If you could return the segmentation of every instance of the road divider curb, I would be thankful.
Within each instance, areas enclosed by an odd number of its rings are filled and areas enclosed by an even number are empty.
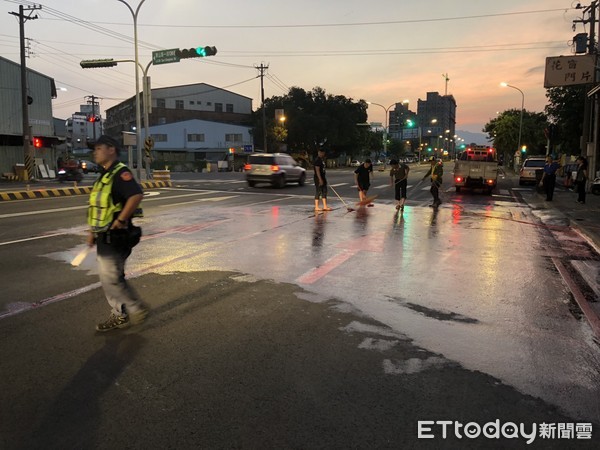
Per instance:
[[[84,187],[76,187],[48,189],[14,191],[0,192],[0,201],[22,200],[43,198],[60,197],[77,195],[88,194],[91,192],[91,186],[86,186]],[[142,189],[150,189],[157,188],[172,187],[172,181],[146,181],[141,183]]]

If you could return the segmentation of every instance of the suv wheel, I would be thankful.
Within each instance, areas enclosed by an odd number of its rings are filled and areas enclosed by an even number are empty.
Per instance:
[[[247,182],[249,187],[253,187],[255,186],[255,182],[253,181],[248,180],[248,182]]]
[[[298,181],[299,186],[304,186],[306,178],[306,175],[304,171],[300,176],[299,180]]]
[[[286,184],[286,179],[284,173],[277,178],[277,179],[274,185],[277,188],[284,188]]]

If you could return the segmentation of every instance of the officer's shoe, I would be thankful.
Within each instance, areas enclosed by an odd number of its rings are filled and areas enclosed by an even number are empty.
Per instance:
[[[125,328],[129,326],[130,322],[128,316],[119,316],[112,313],[107,321],[100,323],[96,325],[96,330],[100,332],[104,332],[120,328]]]
[[[146,318],[149,312],[149,308],[145,305],[141,304],[139,308],[135,311],[131,311],[129,314],[130,321],[132,325],[137,325],[143,323]]]

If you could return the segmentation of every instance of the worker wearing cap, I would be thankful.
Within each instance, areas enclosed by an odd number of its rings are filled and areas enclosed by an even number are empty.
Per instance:
[[[442,203],[439,197],[439,189],[442,185],[443,167],[441,164],[438,164],[435,157],[431,156],[429,159],[430,164],[431,164],[430,168],[423,178],[423,181],[429,176],[431,180],[431,187],[430,191],[433,197],[433,203],[429,206],[436,208]]]
[[[103,134],[95,143],[93,155],[95,162],[102,167],[102,173],[94,183],[90,196],[88,214],[88,223],[90,227],[87,243],[90,246],[96,245],[99,276],[106,298],[112,309],[109,319],[97,325],[95,330],[104,332],[142,322],[149,311],[125,280],[125,263],[131,252],[132,248],[139,240],[140,234],[134,231],[142,231],[137,227],[133,227],[132,220],[143,198],[141,186],[135,180],[132,173],[119,159],[119,146],[115,139]]]

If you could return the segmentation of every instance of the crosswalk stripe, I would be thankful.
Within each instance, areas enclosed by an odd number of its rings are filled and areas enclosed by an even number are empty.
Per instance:
[[[336,187],[348,185],[350,183],[340,183],[336,184],[330,185],[332,187]]]

